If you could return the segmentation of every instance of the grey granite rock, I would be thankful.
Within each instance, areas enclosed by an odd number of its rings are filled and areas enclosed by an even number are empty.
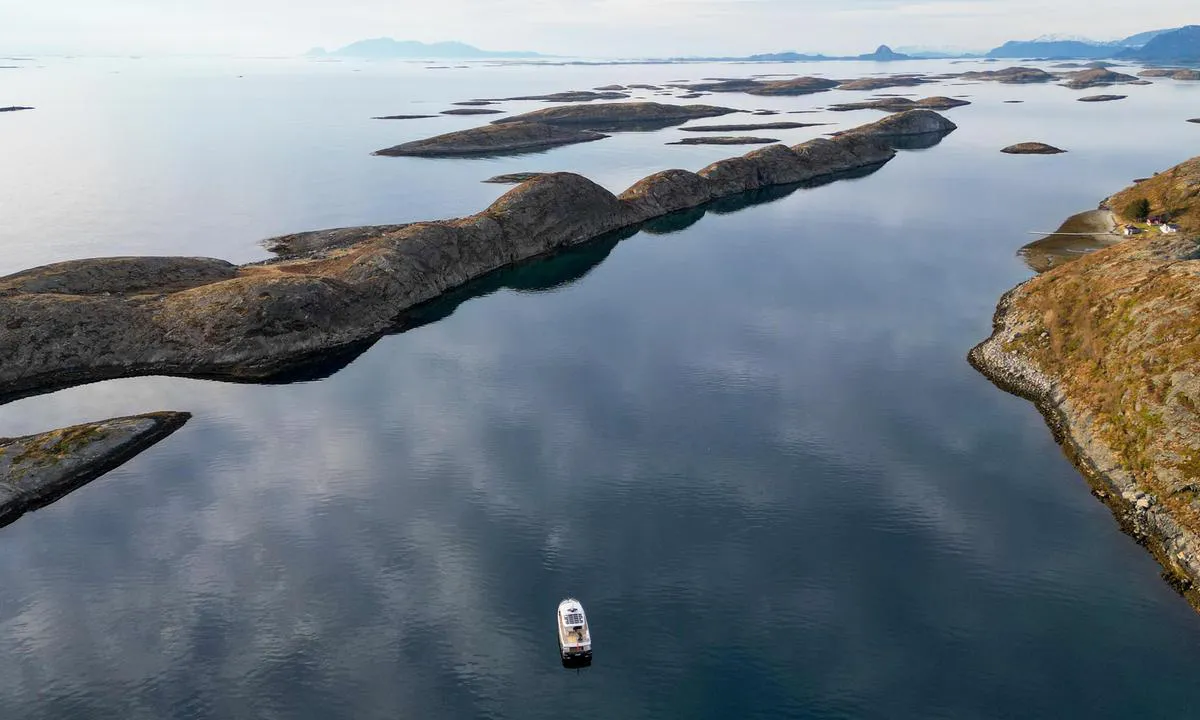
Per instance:
[[[44,507],[130,459],[179,429],[190,418],[190,414],[163,412],[84,424],[19,438],[0,438],[0,526],[7,525],[26,513]]]

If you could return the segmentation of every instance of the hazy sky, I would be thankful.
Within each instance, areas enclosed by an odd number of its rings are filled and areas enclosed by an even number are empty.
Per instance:
[[[1200,2],[1194,0],[507,0],[155,0],[0,0],[0,54],[53,52],[134,54],[181,53],[296,54],[316,45],[335,48],[361,38],[383,36],[426,41],[459,40],[490,49],[535,50],[548,53],[599,56],[655,56],[689,54],[735,54],[788,50],[834,53],[866,52],[881,43],[986,49],[1008,39],[1027,39],[1048,33],[1082,35],[1103,39],[1150,29],[1200,22]]]

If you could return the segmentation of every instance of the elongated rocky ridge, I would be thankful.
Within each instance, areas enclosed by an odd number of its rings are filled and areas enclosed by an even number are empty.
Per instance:
[[[0,438],[0,526],[8,525],[26,513],[45,506],[126,462],[182,427],[191,416],[187,413],[161,412],[84,424],[19,438]]]
[[[1200,157],[1138,183],[1104,202],[1118,213],[1149,200],[1153,212],[1169,211],[1179,230],[1163,234],[1156,229],[1053,268],[1006,293],[997,307],[991,337],[969,352],[970,363],[1002,389],[1034,402],[1068,455],[1126,532],[1152,552],[1163,568],[1163,576],[1200,610],[1200,342],[1195,311],[1200,301]],[[1117,213],[1117,223],[1135,222]]]
[[[316,358],[362,346],[389,332],[402,312],[503,267],[640,225],[653,218],[761,188],[807,181],[888,163],[903,138],[951,132],[955,125],[932,111],[914,110],[830,139],[818,138],[791,148],[777,144],[715,163],[697,172],[669,170],[649,176],[618,196],[577,174],[553,173],[524,182],[477,215],[452,220],[377,227],[350,228],[289,236],[275,248],[298,253],[269,262],[239,266],[211,258],[105,258],[58,263],[0,278],[0,400],[85,382],[133,375],[162,374],[263,380]]]

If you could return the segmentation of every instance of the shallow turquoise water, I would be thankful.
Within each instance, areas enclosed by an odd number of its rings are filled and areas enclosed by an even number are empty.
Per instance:
[[[196,414],[181,432],[94,484],[0,532],[0,718],[626,717],[1183,717],[1200,701],[1200,619],[1162,582],[1153,560],[1122,533],[1060,453],[1032,406],[997,391],[964,362],[965,351],[987,334],[998,295],[1029,275],[1014,252],[1030,238],[1129,182],[1194,154],[1197,83],[1128,88],[1129,101],[1089,106],[1059,87],[939,86],[923,94],[971,94],[974,105],[946,113],[962,127],[934,149],[904,153],[878,173],[700,220],[674,233],[639,235],[505,273],[432,323],[384,339],[329,379],[271,387],[153,378],[96,384],[0,406],[0,435],[33,432],[82,420],[165,408]],[[665,166],[700,167],[731,149],[664,147],[679,131],[627,135],[532,156],[478,162],[371,158],[370,150],[475,122],[472,118],[389,123],[368,119],[476,97],[783,71],[777,66],[526,67],[436,71],[410,66],[50,60],[0,77],[0,103],[39,106],[0,120],[3,271],[95,253],[189,253],[248,260],[265,256],[254,242],[270,234],[340,225],[436,218],[477,211],[506,189],[477,182],[499,172],[567,168],[617,190]],[[596,664],[578,675],[558,667],[551,613],[567,593],[584,599],[596,638]],[[787,100],[712,95],[703,101],[749,108],[810,109],[867,94],[838,92]],[[1036,139],[1071,150],[1052,158],[1001,156],[999,147]],[[846,78],[881,69],[866,63],[798,67]],[[879,115],[819,113],[788,116],[857,125]],[[795,143],[830,127],[788,134]]]

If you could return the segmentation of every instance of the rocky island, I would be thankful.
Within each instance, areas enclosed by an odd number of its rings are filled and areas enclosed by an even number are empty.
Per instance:
[[[913,110],[828,138],[813,139],[795,146],[772,145],[709,165],[698,172],[670,170],[648,176],[618,196],[577,174],[551,173],[520,184],[477,215],[450,220],[301,233],[277,245],[295,254],[275,260],[239,266],[207,258],[107,258],[56,263],[0,278],[0,326],[6,329],[0,348],[0,401],[85,382],[147,374],[263,380],[360,353],[382,336],[402,326],[407,311],[501,268],[617,233],[631,233],[648,221],[769,188],[830,180],[879,168],[895,156],[897,146],[930,146],[957,127],[933,111]]]
[[[797,77],[785,80],[763,80],[752,78],[714,78],[704,82],[688,84],[676,84],[671,86],[690,92],[734,93],[744,93],[761,96],[798,96],[828,91],[840,85],[839,81],[813,77]]]
[[[606,91],[601,92],[587,91],[568,91],[543,95],[510,97],[489,100],[490,102],[509,101],[540,101],[556,103],[571,103],[590,102],[600,100],[617,100],[626,99],[630,96],[626,92]]]
[[[1200,70],[1185,68],[1152,68],[1138,72],[1138,77],[1145,78],[1162,78],[1186,81],[1195,81],[1200,80]]]
[[[1016,66],[994,71],[974,71],[963,73],[958,77],[968,80],[994,81],[1006,84],[1025,84],[1051,82],[1058,77],[1041,69]]]
[[[483,183],[498,184],[518,184],[549,174],[544,172],[519,172],[494,176],[482,181]]]
[[[1007,293],[998,304],[992,337],[971,351],[970,362],[1000,387],[1036,403],[1061,445],[1126,531],[1153,553],[1164,569],[1164,576],[1200,609],[1200,374],[1200,336],[1195,308],[1200,307],[1200,157],[1127,188],[1105,201],[1118,224],[1140,227],[1144,232],[1049,270]],[[1174,225],[1165,232],[1144,221],[1143,215],[1169,215]]]
[[[867,101],[830,105],[829,111],[841,112],[868,109],[882,110],[888,112],[901,112],[913,109],[922,108],[933,110],[947,110],[972,104],[969,101],[941,96],[934,96],[915,101],[904,97],[890,97]]]
[[[1098,95],[1088,96],[1077,98],[1077,101],[1082,102],[1108,102],[1126,99],[1129,96],[1121,95],[1102,94]]]
[[[1036,142],[1023,142],[1006,147],[1001,150],[1002,153],[1011,154],[1037,154],[1041,155],[1058,154],[1066,152],[1066,151],[1044,143]]]
[[[731,108],[706,105],[677,105],[649,102],[613,103],[563,106],[534,111],[493,121],[493,125],[504,125],[530,123],[605,131],[625,129],[635,130],[643,127],[659,129],[684,123],[690,120],[727,115],[738,111]]]
[[[378,116],[374,117],[371,119],[380,120],[402,120],[421,119],[425,119],[437,117],[436,115],[406,114],[400,114],[402,115]]]
[[[26,106],[9,106],[5,107],[0,107],[0,112],[16,112],[21,111],[32,110],[35,108]]]
[[[24,514],[47,505],[124,463],[182,427],[191,416],[186,413],[163,412],[85,424],[20,438],[0,438],[0,526],[8,525]]]
[[[600,140],[609,136],[589,129],[564,127],[542,123],[525,122],[503,125],[491,125],[449,133],[422,140],[413,141],[377,151],[376,155],[387,156],[449,157],[472,156],[489,156],[541,150],[562,145]]]
[[[880,77],[865,78],[841,82],[836,89],[851,91],[859,90],[866,91],[897,87],[913,87],[933,82],[935,80],[919,75],[908,74]]]
[[[684,138],[676,141],[665,143],[669,145],[735,145],[758,144],[769,144],[779,142],[778,139],[747,136],[702,136],[696,137]]]
[[[1068,74],[1067,79],[1063,86],[1072,89],[1083,89],[1108,86],[1116,84],[1131,83],[1137,83],[1139,78],[1105,69],[1090,69]]]
[[[784,121],[780,122],[716,125],[703,125],[682,127],[678,130],[689,132],[736,132],[777,129],[795,129],[827,125],[824,123],[810,123]]]
[[[506,111],[491,108],[475,107],[463,107],[441,111],[440,114],[450,116],[470,116],[483,115],[502,114]]]

